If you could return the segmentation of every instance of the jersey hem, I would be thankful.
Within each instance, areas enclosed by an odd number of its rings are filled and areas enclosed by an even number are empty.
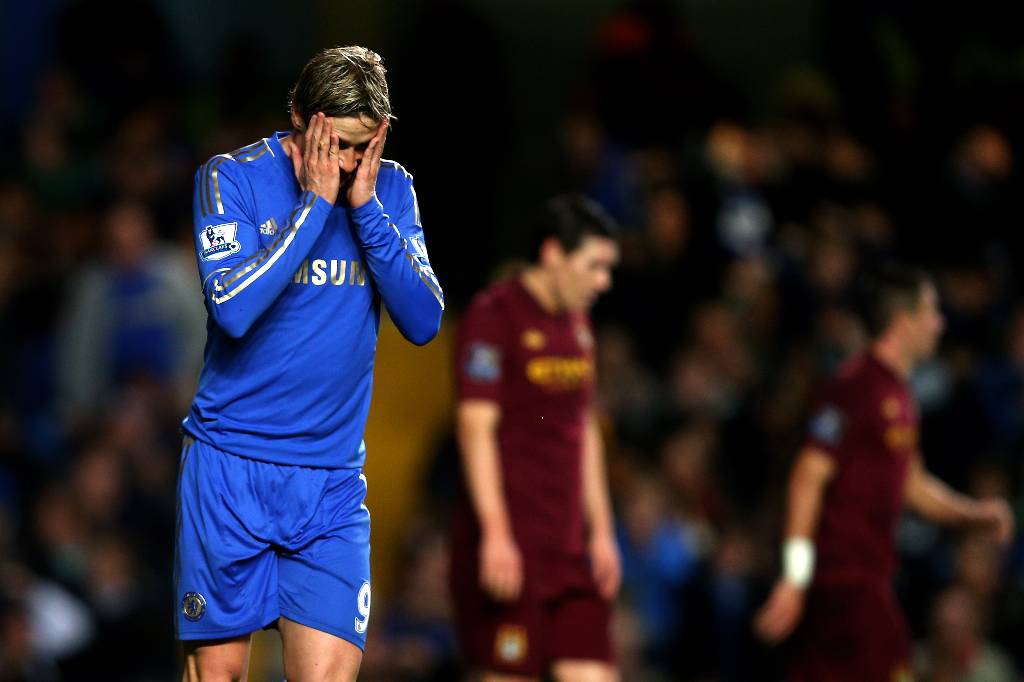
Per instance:
[[[274,458],[251,454],[242,454],[226,448],[212,440],[205,431],[200,432],[196,429],[191,429],[183,423],[182,430],[189,436],[211,448],[223,454],[248,460],[281,466],[293,466],[311,469],[346,470],[360,470],[364,468],[365,461],[361,461],[357,464],[348,466],[342,465],[334,465],[322,460],[326,458],[314,456],[301,462],[297,462],[292,459]]]

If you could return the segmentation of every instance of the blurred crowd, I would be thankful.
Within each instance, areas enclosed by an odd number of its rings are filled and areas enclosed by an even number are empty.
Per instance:
[[[923,415],[923,449],[928,466],[954,487],[981,496],[1004,495],[1024,517],[1024,261],[1020,161],[1024,114],[1024,43],[1010,31],[1016,10],[1004,8],[983,19],[936,12],[927,31],[914,20],[919,4],[823,3],[821,59],[780,73],[772,101],[755,98],[699,49],[672,2],[625,3],[595,27],[588,57],[550,123],[561,132],[544,193],[572,190],[593,196],[622,223],[622,258],[613,289],[594,310],[599,352],[599,405],[604,423],[625,579],[614,628],[624,680],[772,680],[783,654],[758,645],[749,620],[776,575],[785,475],[800,442],[815,385],[867,340],[851,301],[860,273],[891,258],[928,267],[940,286],[948,328],[940,352],[912,381]],[[177,665],[170,610],[179,428],[201,362],[206,320],[195,270],[190,211],[192,172],[208,155],[241,146],[283,125],[284,83],[272,109],[244,106],[260,83],[260,56],[244,41],[226,46],[213,81],[191,86],[160,14],[147,4],[85,2],[67,4],[56,25],[54,55],[9,131],[0,180],[0,680],[173,680]],[[916,640],[916,664],[923,680],[1018,680],[1024,658],[1024,541],[1001,551],[984,535],[943,530],[908,515],[896,538],[903,561],[897,586]],[[362,677],[371,680],[453,680],[460,674],[446,595],[446,513],[458,468],[450,437],[441,436],[423,482],[422,521],[411,525],[395,592],[378,600]],[[463,302],[503,265],[498,259],[459,271],[461,234],[432,234],[453,195],[419,188],[436,268],[451,301]],[[413,170],[436,163],[465,174],[459,154],[408,159]],[[112,12],[121,27],[117,49],[95,38]],[[497,216],[504,197],[493,191],[473,195]],[[497,168],[492,186],[515,187],[515,168]],[[473,142],[498,148],[509,139],[493,129]],[[516,245],[514,232],[493,241]]]

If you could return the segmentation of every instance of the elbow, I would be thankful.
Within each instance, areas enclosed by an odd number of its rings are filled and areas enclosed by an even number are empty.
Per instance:
[[[408,331],[405,336],[410,342],[418,346],[424,346],[435,338],[439,331],[440,323],[439,319],[436,324],[428,324],[420,325]]]
[[[210,307],[211,314],[218,327],[229,337],[233,339],[239,339],[246,335],[252,326],[253,320],[239,311],[231,308],[224,308],[222,304],[211,304]]]
[[[439,332],[443,313],[443,308],[434,304],[416,314],[405,317],[404,322],[398,325],[403,336],[410,342],[418,346],[424,346],[436,337]],[[396,319],[396,324],[400,321]],[[426,310],[430,310],[429,314]]]

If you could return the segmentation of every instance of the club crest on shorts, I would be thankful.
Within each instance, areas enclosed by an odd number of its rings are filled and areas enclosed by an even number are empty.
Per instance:
[[[911,667],[905,664],[901,664],[891,672],[891,682],[913,682],[914,679]]]
[[[240,250],[240,243],[236,240],[237,232],[237,222],[218,225],[211,225],[204,228],[200,234],[202,249],[200,255],[203,260],[220,260]]]
[[[520,625],[503,625],[498,629],[495,641],[495,655],[498,660],[505,663],[516,664],[525,660],[528,646],[527,631],[525,627]]]
[[[184,595],[182,602],[182,613],[190,621],[198,621],[205,613],[207,604],[205,598],[200,593],[194,592],[189,592]]]

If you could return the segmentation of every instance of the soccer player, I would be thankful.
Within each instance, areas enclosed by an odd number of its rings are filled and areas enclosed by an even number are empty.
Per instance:
[[[935,286],[923,272],[895,266],[881,273],[867,291],[868,323],[874,339],[868,350],[844,365],[826,387],[789,480],[786,538],[783,550],[783,574],[755,621],[756,630],[769,642],[780,642],[797,628],[788,675],[790,681],[890,682],[911,679],[909,636],[891,585],[897,562],[894,533],[904,503],[929,520],[944,524],[973,525],[990,528],[1001,543],[1010,540],[1013,517],[1003,500],[975,500],[956,493],[926,471],[918,447],[919,417],[907,383],[914,366],[932,355],[944,325]]]
[[[452,588],[458,629],[465,658],[484,681],[536,679],[550,672],[560,682],[604,681],[614,678],[609,634],[610,604],[620,585],[620,564],[614,537],[600,435],[593,411],[594,345],[587,312],[599,294],[609,289],[618,251],[611,220],[595,203],[580,197],[559,197],[545,205],[532,245],[533,263],[522,272],[481,292],[468,307],[457,343],[457,432],[466,490],[453,522]]]
[[[185,642],[185,680],[237,680],[245,677],[251,632],[275,624],[281,632],[285,673],[291,682],[356,679],[370,615],[369,512],[363,503],[366,495],[364,429],[369,407],[381,301],[404,337],[422,345],[437,333],[445,301],[427,257],[412,177],[399,164],[381,159],[391,113],[384,67],[378,54],[358,46],[321,51],[303,69],[290,95],[291,127],[229,154],[214,155],[196,174],[194,201],[195,244],[209,321],[205,361],[195,399],[182,425],[186,434],[180,466],[175,576],[178,637]]]

